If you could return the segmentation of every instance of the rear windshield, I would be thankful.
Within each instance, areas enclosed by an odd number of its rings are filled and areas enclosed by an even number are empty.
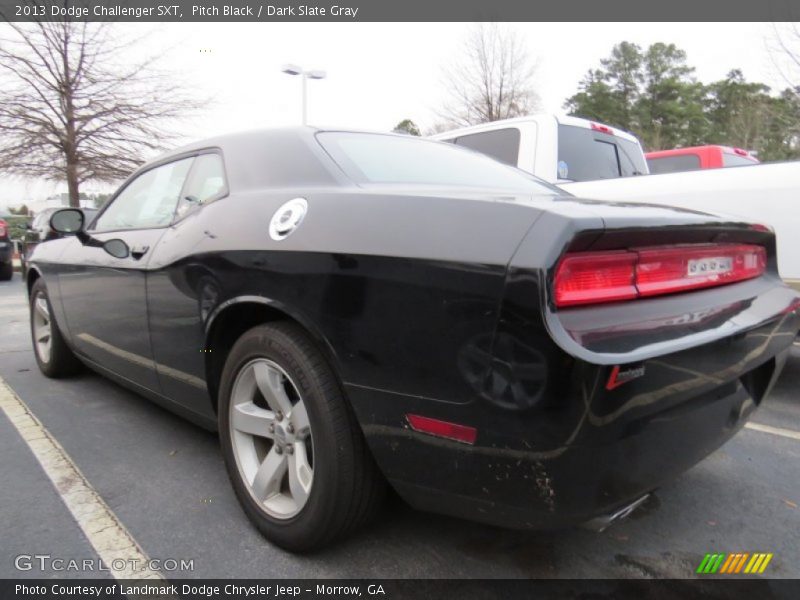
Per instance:
[[[480,152],[512,166],[517,166],[518,160],[521,134],[518,128],[506,128],[461,136],[449,141],[458,145]]]
[[[394,184],[410,184],[497,189],[510,189],[530,192],[551,194],[559,190],[518,169],[504,165],[487,156],[446,143],[405,136],[342,132],[324,132],[317,135],[319,142],[350,178],[359,183]]]
[[[587,128],[565,125],[558,125],[558,169],[556,175],[558,179],[576,181],[587,181],[640,175],[648,172],[640,146],[636,143],[622,138]]]
[[[696,154],[685,154],[681,155],[667,156],[647,159],[651,174],[658,174],[697,170],[701,168],[701,164],[700,157]]]

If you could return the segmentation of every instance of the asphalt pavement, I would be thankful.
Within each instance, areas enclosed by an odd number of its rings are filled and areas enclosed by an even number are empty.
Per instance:
[[[30,344],[27,301],[18,273],[13,281],[0,283],[0,376],[30,408],[147,555],[153,559],[191,561],[191,566],[165,575],[204,578],[514,578],[691,577],[705,554],[711,552],[769,552],[775,555],[762,577],[800,577],[800,346],[793,347],[793,354],[771,398],[759,410],[752,420],[784,433],[745,429],[721,449],[662,489],[631,517],[600,533],[577,529],[546,532],[510,531],[414,511],[397,499],[390,500],[377,523],[347,541],[313,555],[295,556],[271,545],[253,529],[238,506],[225,473],[216,437],[92,372],[62,381],[48,380],[37,370]],[[4,551],[0,561],[0,577],[98,576],[94,573],[57,571],[50,566],[18,570],[15,557],[39,554],[78,560],[97,557],[57,490],[16,429],[0,411],[0,537]]]

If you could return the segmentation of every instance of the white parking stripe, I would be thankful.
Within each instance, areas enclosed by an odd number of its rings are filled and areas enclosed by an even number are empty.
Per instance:
[[[0,407],[25,441],[54,485],[61,498],[104,564],[117,579],[162,579],[161,573],[148,568],[149,558],[78,469],[61,446],[9,386],[0,377]]]
[[[759,423],[749,422],[745,424],[745,428],[788,438],[800,441],[800,432],[761,424]]]

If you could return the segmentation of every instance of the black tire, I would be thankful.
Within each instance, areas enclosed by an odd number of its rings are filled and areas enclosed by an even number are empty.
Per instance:
[[[236,494],[247,516],[268,540],[290,551],[301,552],[317,550],[354,531],[376,514],[385,495],[386,484],[369,451],[357,421],[330,366],[302,329],[292,323],[274,322],[252,328],[239,338],[228,355],[221,378],[218,415],[221,446],[227,470]],[[255,359],[266,359],[278,365],[292,380],[305,404],[313,439],[313,484],[306,503],[295,516],[284,519],[275,518],[267,512],[252,495],[237,466],[231,436],[229,412],[234,383],[238,373]]]
[[[10,263],[0,263],[0,281],[10,281],[13,277],[13,264],[9,262]]]
[[[76,374],[82,370],[82,364],[66,343],[55,319],[45,283],[40,277],[33,284],[30,295],[30,325],[34,354],[39,369],[48,378],[61,378]],[[38,350],[35,338],[34,320],[35,303],[38,297],[43,297],[48,307],[50,318],[50,346],[49,359],[43,358]]]

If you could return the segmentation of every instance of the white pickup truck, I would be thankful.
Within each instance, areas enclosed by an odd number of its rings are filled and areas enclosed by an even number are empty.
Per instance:
[[[662,204],[727,215],[744,220],[768,225],[774,229],[777,237],[779,271],[786,282],[800,291],[800,162],[771,163],[735,168],[714,169],[634,177],[625,176],[648,173],[644,155],[637,139],[627,132],[573,117],[555,117],[551,115],[536,116],[493,122],[474,127],[437,134],[434,138],[459,144],[484,152],[546,180],[577,196],[592,199]],[[605,171],[598,167],[598,145],[607,156]],[[602,144],[615,144],[616,166],[611,153]],[[580,139],[566,128],[577,127],[583,129]],[[481,140],[469,137],[477,134],[488,136]],[[629,164],[640,166],[624,168]]]
[[[537,114],[529,116],[493,122],[431,135],[432,139],[454,143],[491,156],[502,162],[516,166],[550,183],[572,182],[625,177],[649,173],[644,153],[638,139],[630,133],[599,123],[580,118],[550,114]]]

